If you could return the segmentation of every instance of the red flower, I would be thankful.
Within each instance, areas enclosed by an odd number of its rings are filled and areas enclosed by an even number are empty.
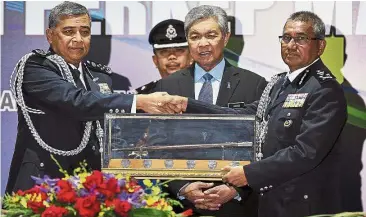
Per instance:
[[[104,195],[108,198],[112,198],[116,195],[115,194],[120,192],[120,187],[118,185],[117,179],[113,178],[111,178],[105,183],[101,184],[99,188],[98,189],[99,192]]]
[[[25,195],[24,191],[20,190],[19,190],[15,193],[20,196],[24,196]]]
[[[122,201],[116,198],[112,200],[114,201],[106,201],[106,206],[111,207],[109,206],[113,206],[114,208],[114,210],[119,216],[126,217],[128,216],[128,211],[131,210],[132,207],[131,204],[126,201]]]
[[[185,217],[188,216],[194,215],[193,214],[193,213],[192,209],[189,209],[181,213],[180,214]]]
[[[60,187],[60,191],[57,194],[57,200],[61,202],[70,203],[75,202],[76,198],[76,194],[72,187],[72,186],[68,181],[64,180],[59,180],[56,185]]]
[[[87,178],[86,176],[86,180],[83,184],[86,189],[89,190],[99,187],[103,182],[103,176],[101,172],[99,171],[94,170],[91,175],[90,174]]]
[[[91,195],[83,198],[77,198],[75,206],[75,208],[80,216],[81,217],[94,217],[100,210],[100,204],[95,195]]]
[[[27,203],[27,207],[31,209],[32,209],[33,213],[39,214],[40,213],[46,208],[43,204],[43,201],[39,202],[34,202],[36,201],[29,200]]]
[[[47,199],[47,194],[44,192],[40,190],[42,189],[38,186],[34,186],[34,187],[23,192],[19,191],[17,192],[22,196],[26,195],[27,194],[33,195],[32,196],[32,198],[37,197],[40,193],[42,201]],[[20,194],[24,193],[23,194],[23,195]]]
[[[62,207],[58,207],[53,205],[49,207],[42,213],[41,217],[61,217],[67,214],[68,214],[68,210]]]

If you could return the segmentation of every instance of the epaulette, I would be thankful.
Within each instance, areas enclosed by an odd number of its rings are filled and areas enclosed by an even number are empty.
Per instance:
[[[150,92],[156,85],[158,81],[159,80],[154,80],[156,81],[153,81],[140,87],[135,89],[135,91],[139,94],[146,94],[150,93]]]
[[[87,60],[84,64],[89,68],[95,71],[106,73],[106,74],[111,75],[112,73],[112,72],[111,68],[105,65],[93,62],[94,61]]]
[[[335,79],[335,77],[332,73],[328,72],[326,72],[323,70],[316,70],[316,73],[314,75],[315,78],[321,83],[331,80]]]
[[[45,51],[41,49],[34,49],[36,50],[32,50],[32,54],[33,53],[39,56],[46,57],[46,56],[51,54],[51,52],[49,51]]]

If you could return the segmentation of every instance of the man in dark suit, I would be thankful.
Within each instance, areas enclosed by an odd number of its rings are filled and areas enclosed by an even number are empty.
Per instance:
[[[51,10],[49,21],[49,27],[46,32],[50,48],[48,52],[35,50],[21,59],[14,71],[12,85],[12,91],[18,103],[18,131],[14,154],[12,160],[6,192],[10,193],[19,189],[25,190],[35,185],[30,176],[42,176],[46,174],[54,178],[63,176],[49,155],[53,154],[62,167],[70,173],[85,159],[91,169],[101,169],[101,159],[103,130],[100,125],[105,113],[112,112],[118,113],[133,112],[137,109],[141,109],[147,112],[171,112],[166,110],[161,111],[156,107],[169,101],[169,97],[162,98],[163,94],[159,93],[148,95],[126,95],[112,93],[111,88],[110,69],[105,66],[88,61],[83,64],[82,60],[88,52],[90,44],[91,20],[87,9],[82,5],[71,2],[63,2]]]
[[[234,107],[240,106],[251,103],[259,99],[266,84],[265,79],[258,75],[250,71],[233,66],[224,58],[224,49],[230,37],[226,12],[222,9],[218,7],[205,5],[194,8],[186,15],[185,22],[185,32],[188,42],[190,52],[195,64],[187,68],[176,72],[165,78],[158,81],[152,91],[163,91],[173,95],[178,95],[193,98],[204,101],[209,103],[227,107],[229,104]],[[198,209],[193,210],[200,215],[209,215],[226,217],[245,216],[256,216],[257,211],[256,194],[248,199],[248,195],[251,194],[250,188],[238,192],[234,189],[220,183],[215,183],[215,187],[211,188],[220,196],[215,200],[219,203],[223,203],[222,207],[214,211]],[[172,195],[179,195],[178,198],[182,199],[183,204],[189,207],[193,207],[194,201],[205,196],[202,190],[211,187],[210,183],[181,181],[169,182],[169,190]]]
[[[190,99],[180,99],[183,104],[187,103],[186,112],[203,113],[256,113],[257,125],[257,161],[243,167],[229,167],[223,169],[228,173],[223,177],[223,181],[238,187],[249,186],[259,194],[259,216],[284,217],[300,217],[318,214],[333,214],[341,211],[341,202],[339,180],[340,173],[338,165],[341,155],[338,141],[347,118],[347,108],[343,90],[330,71],[323,63],[320,58],[326,46],[324,22],[312,12],[303,11],[292,14],[288,19],[284,27],[282,36],[280,36],[282,58],[291,71],[274,76],[265,89],[259,103],[249,105],[244,109],[239,111],[210,105]],[[215,204],[205,205],[202,200],[197,200],[197,206],[207,208],[217,207]]]

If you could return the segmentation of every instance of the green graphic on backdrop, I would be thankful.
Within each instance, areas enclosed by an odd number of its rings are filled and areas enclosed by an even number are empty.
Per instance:
[[[348,113],[348,123],[349,123],[358,127],[366,129],[366,111],[364,103],[361,97],[357,94],[357,90],[354,90],[350,84],[342,74],[342,69],[346,60],[347,54],[345,53],[346,45],[345,37],[342,35],[338,36],[333,33],[335,33],[334,28],[328,37],[326,37],[327,46],[325,51],[321,57],[323,61],[331,71],[337,79],[338,82],[343,85],[348,106],[347,105]]]
[[[342,69],[346,60],[346,52],[345,54],[346,44],[344,35],[338,36],[334,34],[335,30],[333,28],[330,35],[326,37],[327,45],[325,51],[321,57],[323,61],[332,72],[337,79],[337,80],[344,88],[348,106],[348,123],[349,123],[358,127],[366,129],[366,112],[364,103],[362,99],[352,87],[343,75]],[[242,52],[244,47],[244,43],[243,36],[239,35],[232,35],[226,47],[224,52],[225,56],[229,62],[233,65],[237,66],[239,58]]]

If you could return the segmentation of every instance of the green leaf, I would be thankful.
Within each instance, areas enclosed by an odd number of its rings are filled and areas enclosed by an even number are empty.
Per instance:
[[[169,217],[167,213],[163,211],[155,209],[149,208],[138,208],[130,211],[128,216],[131,217],[147,217],[145,216],[154,217]]]

